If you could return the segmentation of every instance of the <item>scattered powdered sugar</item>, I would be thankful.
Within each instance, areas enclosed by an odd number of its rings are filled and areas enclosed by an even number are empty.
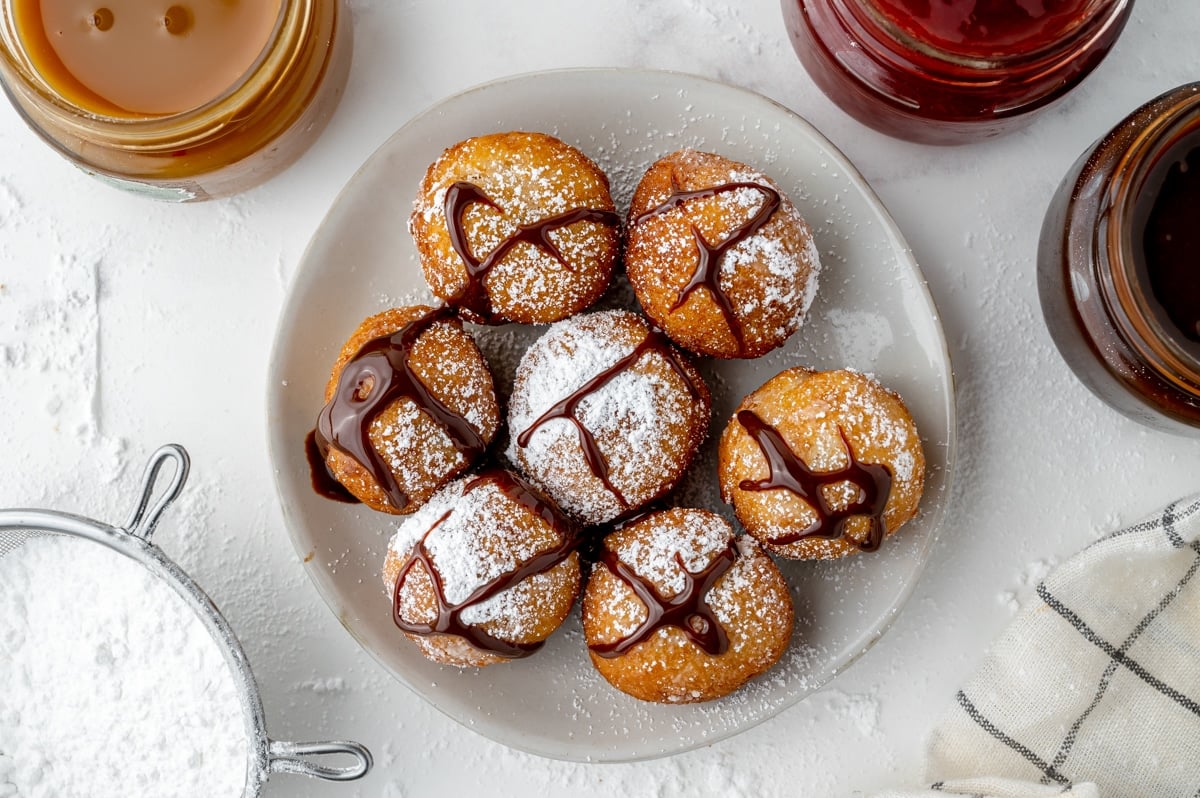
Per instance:
[[[821,694],[820,699],[838,720],[849,723],[859,734],[865,737],[879,734],[880,704],[878,697],[872,693],[849,693],[834,689],[827,689]]]
[[[63,536],[34,537],[0,560],[0,681],[0,795],[33,798],[75,796],[102,798],[138,795],[219,798],[243,795],[248,752],[242,709],[232,673],[206,627],[171,587],[138,563],[99,544]]]
[[[997,603],[1004,607],[1012,614],[1018,612],[1022,604],[1026,603],[1034,594],[1037,587],[1059,563],[1058,557],[1043,558],[1027,564],[1018,576],[1016,586],[998,593],[996,597]]]
[[[409,732],[416,730],[425,731],[419,724],[422,717],[434,718],[440,725],[431,723],[430,739],[425,740],[437,755],[449,753],[445,758],[457,764],[465,757],[475,756],[481,758],[469,764],[480,766],[473,769],[484,773],[518,767],[534,781],[546,774],[545,788],[550,791],[572,784],[587,794],[599,789],[596,785],[607,783],[613,792],[643,795],[692,795],[699,785],[707,785],[707,791],[713,794],[759,795],[768,793],[792,774],[804,774],[804,784],[829,787],[824,794],[833,794],[835,785],[830,780],[838,760],[813,760],[818,746],[795,747],[791,741],[776,745],[764,735],[752,739],[752,747],[758,752],[748,768],[742,758],[747,747],[705,748],[697,754],[633,766],[610,766],[602,773],[592,768],[529,757],[468,737],[469,743],[464,745],[460,727],[445,723],[424,705],[416,706],[405,692],[392,689],[396,685],[383,679],[382,673],[372,672],[373,663],[360,656],[359,661],[366,661],[366,669],[357,671],[358,679],[373,680],[378,692],[405,709],[416,708],[417,720],[400,713],[388,717],[384,724],[390,729],[392,724]],[[668,4],[640,0],[634,5],[638,10],[639,30],[660,31],[678,30],[676,23],[689,23],[684,30],[700,32],[707,31],[719,41],[736,42],[744,53],[758,53],[763,42],[771,46],[787,48],[786,37],[774,35],[775,31],[770,26],[748,38],[744,21],[740,26],[714,25],[712,21],[718,19],[724,23],[738,19],[743,10],[725,4],[709,5],[690,0],[677,7],[667,8]],[[276,672],[291,677],[284,684],[293,684],[295,679],[311,676],[305,671],[298,678],[289,669],[308,646],[302,641],[314,639],[309,633],[301,634],[302,628],[310,632],[321,629],[320,618],[325,609],[314,600],[305,605],[306,613],[289,612],[286,620],[270,610],[256,609],[253,605],[240,608],[248,630],[247,643],[258,646],[266,656],[253,658],[266,662],[265,674]],[[137,435],[130,430],[157,429],[152,423],[142,425],[131,422],[123,410],[114,414],[113,407],[118,403],[110,398],[107,411],[93,410],[87,401],[74,401],[76,394],[86,394],[91,382],[87,380],[77,380],[57,396],[65,396],[61,411],[48,412],[62,429],[61,437],[83,449],[91,464],[79,469],[80,473],[95,474],[106,481],[111,477],[107,465],[110,460],[125,465],[121,452],[109,455],[111,438],[78,431],[85,428],[74,424],[76,416],[88,416],[88,421],[95,421],[94,429],[100,430],[100,421],[106,422],[102,432],[109,434]],[[282,539],[278,521],[272,519],[272,513],[258,509],[268,491],[253,491],[253,500],[247,506],[245,485],[257,486],[258,480],[241,480],[241,473],[226,471],[216,480],[204,484],[209,490],[203,494],[205,507],[234,505],[238,509],[233,512],[222,511],[215,514],[221,531],[234,525],[240,534],[242,521],[249,515],[255,534],[243,537],[269,541]],[[243,564],[254,560],[241,545],[232,546],[227,538],[218,555],[215,548],[202,555],[194,554],[197,563],[216,572],[229,592],[237,590],[239,598],[252,592],[241,587],[236,577],[256,573]],[[22,363],[27,339],[23,336],[0,341],[0,364],[9,356],[8,366],[16,366],[18,379],[14,376],[13,383],[25,386],[24,392],[32,396],[53,395],[57,392],[43,390],[42,386],[50,380],[33,361]],[[788,716],[784,734],[774,736],[791,738],[797,729],[809,739],[822,738],[838,718],[823,714],[824,729],[819,725],[813,728],[808,718],[812,713],[802,705],[792,709]],[[43,467],[29,476],[18,474],[18,479],[26,481],[31,485],[45,485],[36,496],[46,496],[46,500],[38,499],[38,503],[53,503],[67,481],[48,478],[58,474],[47,467]],[[714,729],[727,728],[736,724],[728,720],[744,716],[743,700],[739,698],[732,706],[727,703],[712,712]],[[152,360],[131,358],[127,347],[113,346],[111,354],[124,356],[121,370],[113,369],[115,375],[131,368],[134,373],[149,371]],[[297,568],[286,571],[286,579],[280,587],[288,587],[285,595],[295,597],[312,594]],[[412,785],[416,778],[414,770],[401,761],[400,767],[410,774],[380,787],[386,794],[403,794],[399,784]],[[105,485],[93,486],[88,500],[78,500],[81,507],[107,506],[115,501],[104,495]],[[382,0],[351,0],[355,11],[376,11],[386,5]],[[327,696],[314,706],[318,712],[334,712],[340,704],[357,707],[346,700],[333,701]],[[651,148],[662,148],[665,138],[647,136],[645,144],[634,142],[640,157]],[[735,82],[750,85],[762,82],[762,70],[733,76]],[[308,717],[297,710],[296,701],[289,698],[284,714],[299,718]],[[632,712],[625,722],[636,731],[645,717]],[[651,52],[639,35],[629,40],[637,52]],[[579,677],[583,684],[595,688],[603,687],[589,672]],[[634,161],[628,168],[630,174],[639,176],[645,162]],[[799,668],[793,675],[798,683],[807,679],[808,668]],[[380,305],[412,304],[406,296],[403,301],[378,299]],[[117,317],[114,324],[106,324],[109,330],[120,329],[128,318]],[[630,152],[627,148],[619,157],[609,156],[615,162],[621,163]],[[407,786],[405,790],[415,795],[422,792],[417,786]],[[37,452],[35,447],[17,445],[13,449]],[[777,733],[781,727],[779,721],[765,728]],[[254,457],[229,457],[234,459],[253,464]],[[51,368],[67,373],[72,370],[62,367],[56,362]],[[12,494],[23,498],[31,495],[28,489]],[[208,469],[198,469],[198,474],[205,477],[214,472]],[[350,675],[363,665],[346,665]],[[105,344],[111,343],[112,331],[105,334]],[[146,312],[161,316],[162,310],[151,309]],[[590,721],[585,715],[579,721],[581,727]],[[769,704],[774,698],[768,694],[762,703]],[[797,762],[814,767],[797,769]],[[113,391],[111,395],[119,399],[124,393]],[[80,340],[81,336],[70,334],[66,338]],[[290,246],[294,248],[297,240],[292,235]],[[349,657],[339,657],[336,662],[349,661]],[[20,214],[13,213],[12,219],[20,221]],[[376,717],[368,711],[362,718]],[[685,124],[684,133],[694,137],[694,132],[688,132]],[[158,239],[152,239],[151,246],[158,246]],[[83,376],[96,376],[91,369]],[[270,550],[277,551],[282,547],[271,545]],[[246,221],[253,221],[255,214],[251,213]],[[758,756],[768,750],[772,756]],[[188,497],[194,496],[194,490],[189,488]],[[108,303],[107,314],[115,303]],[[835,593],[846,590],[835,586]],[[78,319],[78,312],[72,309],[72,314]],[[134,402],[130,405],[136,409],[139,403]],[[62,449],[56,440],[55,449]],[[586,733],[580,728],[580,738]],[[792,55],[789,49],[786,54],[790,59]],[[610,166],[609,175],[615,174]],[[840,259],[835,251],[834,260]],[[280,260],[294,261],[291,257]],[[260,520],[264,514],[268,521]],[[0,218],[6,215],[0,210]],[[76,501],[72,492],[71,500]]]
[[[880,313],[831,307],[826,314],[826,320],[835,334],[830,337],[830,346],[836,351],[838,362],[851,367],[865,367],[878,361],[882,353],[895,342],[895,336],[889,317]]]
[[[317,694],[330,693],[342,693],[349,689],[344,678],[340,676],[335,677],[315,678],[300,682],[294,685],[293,689],[299,691],[303,690],[310,691]]]

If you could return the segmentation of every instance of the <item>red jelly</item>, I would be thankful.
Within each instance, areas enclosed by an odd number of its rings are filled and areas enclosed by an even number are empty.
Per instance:
[[[1122,30],[1132,7],[1132,0],[783,0],[785,20],[798,55],[819,87],[853,117],[888,134],[926,143],[959,143],[996,135],[1027,123],[1030,112],[1050,104],[1070,90],[1100,63]]]

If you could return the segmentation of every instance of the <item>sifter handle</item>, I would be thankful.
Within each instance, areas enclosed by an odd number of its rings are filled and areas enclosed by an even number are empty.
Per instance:
[[[149,542],[156,528],[162,513],[180,494],[188,475],[190,464],[190,459],[185,449],[177,444],[168,444],[158,449],[151,457],[144,471],[142,490],[138,504],[122,528],[128,533]],[[155,491],[161,469],[168,462],[175,464],[174,472],[162,495],[155,500]]]
[[[295,742],[269,741],[269,773],[287,773],[304,775],[330,781],[349,781],[361,778],[370,770],[373,764],[372,756],[367,748],[358,743],[345,741],[313,742]],[[355,764],[343,767],[320,765],[309,761],[304,757],[330,755],[343,754],[351,756],[358,760]]]

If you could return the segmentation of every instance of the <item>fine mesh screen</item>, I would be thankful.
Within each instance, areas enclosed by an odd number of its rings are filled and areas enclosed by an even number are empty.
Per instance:
[[[60,534],[60,533],[43,530],[21,530],[0,530],[0,559],[20,548],[28,540],[35,537],[42,537]]]

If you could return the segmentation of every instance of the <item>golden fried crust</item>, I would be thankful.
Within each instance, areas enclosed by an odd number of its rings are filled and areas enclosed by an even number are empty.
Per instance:
[[[409,514],[418,508],[441,486],[471,465],[433,418],[420,411],[411,399],[399,398],[383,410],[371,424],[368,435],[373,446],[390,466],[399,486],[409,500],[403,508],[393,507],[385,492],[363,465],[331,446],[325,461],[332,475],[354,496],[374,510],[395,514]],[[469,334],[454,320],[437,321],[418,338],[411,351],[410,362],[418,378],[443,404],[469,421],[486,444],[493,439],[499,424],[499,410],[489,367]],[[326,386],[325,401],[331,400],[344,366],[371,340],[392,334],[432,310],[426,306],[412,306],[388,310],[364,320],[342,348]]]
[[[815,472],[837,471],[850,463],[838,429],[846,436],[857,462],[885,465],[892,474],[892,483],[883,516],[887,535],[893,534],[916,513],[924,486],[925,460],[919,435],[909,412],[900,397],[869,376],[847,370],[819,372],[796,367],[783,372],[743,399],[737,410],[750,410],[777,429],[793,452]],[[856,553],[869,533],[871,520],[865,515],[849,518],[842,538],[832,540],[812,537],[781,545],[770,544],[771,539],[803,531],[818,518],[816,512],[804,499],[785,489],[750,491],[739,488],[742,480],[760,480],[768,477],[769,465],[759,446],[738,421],[736,411],[723,432],[719,445],[719,480],[723,500],[732,504],[742,525],[771,552],[793,559],[832,559]],[[857,489],[845,482],[822,489],[835,510],[856,499]]]
[[[475,202],[463,213],[463,229],[473,257],[481,261],[519,228],[575,209],[615,211],[606,175],[580,150],[542,133],[510,132],[470,138],[449,148],[426,172],[409,222],[427,282],[435,295],[452,303],[470,284],[466,265],[453,247],[444,206],[447,188],[462,180],[480,187],[497,207]],[[524,242],[516,244],[483,278],[495,322],[549,323],[577,313],[594,303],[608,287],[619,246],[619,227],[585,220],[558,229],[549,235],[569,266],[565,266],[543,247]]]
[[[607,658],[589,651],[594,666],[612,686],[642,700],[665,703],[691,703],[721,698],[771,667],[786,650],[793,628],[793,605],[785,579],[768,556],[752,541],[744,539],[737,544],[741,553],[731,568],[715,583],[706,600],[727,634],[730,647],[720,655],[709,654],[680,629],[667,625],[619,656]],[[678,595],[665,576],[681,570],[672,553],[682,551],[685,559],[700,557],[687,569],[695,573],[712,561],[734,535],[726,522],[708,511],[678,508],[654,514],[607,537],[605,547],[620,553],[621,560],[650,581],[664,598]],[[589,645],[612,643],[622,639],[646,617],[646,607],[625,581],[599,562],[589,578],[582,605],[583,632]],[[697,524],[708,529],[697,536]]]
[[[547,639],[565,620],[579,595],[582,579],[578,553],[573,553],[548,571],[525,579],[508,590],[503,604],[506,614],[478,624],[480,629],[502,640],[517,644],[533,644]],[[473,529],[468,545],[482,555],[498,559],[508,549],[520,544],[547,551],[560,542],[560,534],[539,515],[518,502],[505,498],[503,523]],[[464,638],[451,634],[422,635],[405,632],[427,658],[440,663],[462,667],[480,667],[511,661],[505,657],[477,648]],[[401,587],[401,604],[405,619],[414,623],[434,623],[438,615],[435,589],[423,562],[417,561],[408,573]],[[397,577],[410,558],[411,550],[400,552],[389,546],[380,576],[388,599],[395,601]],[[453,572],[448,571],[439,575],[444,580]]]
[[[646,315],[680,345],[701,354],[724,358],[755,358],[782,344],[801,324],[815,291],[819,260],[810,229],[791,201],[768,176],[739,163],[714,154],[685,150],[668,155],[651,166],[637,188],[629,212],[624,257],[627,274]],[[639,217],[662,205],[674,192],[689,192],[722,186],[736,181],[767,185],[780,193],[780,206],[755,234],[729,250],[720,263],[720,284],[743,331],[741,344],[708,287],[694,290],[679,308],[673,309],[697,269],[701,253],[695,237],[697,231],[711,247],[719,246],[750,221],[768,199],[767,193],[749,188],[686,200],[680,207],[636,221]]]

